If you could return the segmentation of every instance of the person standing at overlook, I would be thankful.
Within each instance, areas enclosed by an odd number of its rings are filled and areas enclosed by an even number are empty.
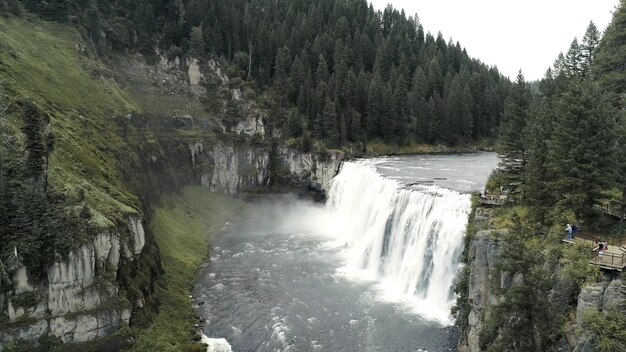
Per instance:
[[[573,230],[572,226],[568,223],[565,229],[565,230],[567,233],[567,240],[573,240]]]

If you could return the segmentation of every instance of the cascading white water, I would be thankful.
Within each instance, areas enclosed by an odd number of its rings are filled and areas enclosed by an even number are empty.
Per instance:
[[[454,302],[453,284],[459,268],[464,236],[470,208],[470,196],[435,186],[426,186],[413,189],[404,187],[397,182],[383,177],[376,170],[370,160],[345,163],[333,182],[329,195],[328,208],[336,216],[334,233],[338,234],[340,243],[346,247],[346,264],[344,271],[348,276],[378,281],[386,298],[409,303],[420,314],[443,323],[450,323],[450,309]]]

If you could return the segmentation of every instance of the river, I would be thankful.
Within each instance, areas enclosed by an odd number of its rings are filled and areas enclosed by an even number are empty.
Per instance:
[[[238,220],[213,238],[210,261],[202,266],[193,296],[197,311],[205,320],[203,340],[208,343],[210,352],[245,351],[433,351],[456,351],[457,333],[449,313],[454,301],[453,284],[460,267],[465,228],[470,209],[470,192],[481,190],[498,161],[494,153],[398,157],[369,159],[346,162],[333,182],[326,204],[317,204],[286,196],[267,197],[251,203]]]

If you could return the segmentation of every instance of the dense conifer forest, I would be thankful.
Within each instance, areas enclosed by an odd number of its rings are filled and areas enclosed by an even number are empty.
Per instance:
[[[503,158],[499,174],[502,183],[512,191],[511,201],[530,207],[533,222],[542,225],[568,218],[587,224],[593,224],[600,212],[598,205],[603,204],[624,212],[624,125],[624,57],[621,39],[625,30],[623,21],[624,9],[622,5],[601,41],[601,34],[592,22],[589,26],[581,42],[575,38],[566,54],[559,56],[540,82],[538,94],[532,94],[529,86],[520,72],[507,100],[499,138],[498,151]]]
[[[425,32],[416,15],[411,17],[390,6],[383,11],[376,11],[366,0],[278,1],[259,0],[209,1],[125,1],[107,2],[62,0],[49,2],[25,0],[22,7],[46,20],[75,23],[101,52],[136,50],[149,55],[159,50],[170,57],[179,56],[204,60],[210,57],[222,57],[232,65],[229,74],[245,81],[265,97],[263,103],[271,112],[273,127],[304,149],[310,149],[312,139],[323,140],[328,147],[338,147],[351,143],[361,145],[374,140],[401,145],[409,143],[441,143],[453,145],[490,138],[496,135],[510,84],[496,69],[470,57],[458,42],[447,41],[441,33],[435,36]],[[5,0],[0,4],[8,11],[20,7],[15,0]],[[237,115],[237,106],[233,102],[228,110],[228,114]]]

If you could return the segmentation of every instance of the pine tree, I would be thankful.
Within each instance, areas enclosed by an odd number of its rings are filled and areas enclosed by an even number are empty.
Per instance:
[[[596,59],[592,67],[592,73],[597,79],[601,90],[607,93],[608,100],[612,108],[611,114],[616,117],[616,124],[618,137],[614,146],[615,158],[618,168],[617,186],[622,190],[622,201],[621,212],[626,215],[626,155],[624,151],[626,147],[626,89],[626,68],[624,64],[626,60],[626,43],[624,39],[626,34],[626,0],[621,0],[618,8],[614,13],[613,18],[604,35],[598,47]]]
[[[322,83],[327,83],[330,77],[330,75],[326,61],[323,55],[320,55],[319,57],[317,69],[316,73],[317,73],[316,77],[318,86]]]
[[[463,103],[462,90],[459,80],[453,80],[450,84],[445,100],[445,114],[441,126],[440,133],[442,138],[449,144],[454,145],[457,143],[460,137],[461,127],[458,121],[461,117],[462,114],[469,113],[468,107]]]
[[[45,120],[43,116],[37,107],[32,102],[28,101],[24,105],[23,120],[24,124],[22,130],[26,138],[25,144],[25,148],[27,152],[26,168],[25,169],[27,177],[36,181],[38,181],[44,172],[44,159],[47,155],[46,148],[44,143],[43,134]]]
[[[483,121],[485,134],[490,137],[495,135],[496,129],[499,123],[500,118],[499,99],[496,87],[490,87],[485,90],[483,110],[485,117]]]
[[[565,72],[568,77],[578,77],[582,76],[583,66],[583,54],[580,46],[576,37],[572,42],[570,46],[569,50],[565,58],[564,64]]]
[[[428,108],[426,114],[426,121],[428,121],[427,134],[427,142],[432,143],[436,142],[442,138],[440,134],[440,127],[444,118],[445,114],[445,104],[443,100],[436,90],[431,97],[428,103]]]
[[[290,75],[291,55],[289,50],[286,46],[278,50],[275,61],[274,84],[274,88],[277,92],[279,101],[284,105],[286,103],[289,96],[290,88],[289,89],[290,84],[289,79]]]
[[[192,28],[190,36],[190,43],[189,56],[196,58],[201,58],[205,55],[206,51],[206,46],[202,26],[198,26]]]
[[[362,119],[361,115],[353,108],[349,108],[348,113],[347,111],[349,127],[348,132],[348,137],[349,141],[354,142],[362,142],[364,138],[361,119]]]
[[[581,47],[581,68],[583,76],[587,75],[595,61],[597,53],[597,49],[600,41],[600,34],[597,28],[593,22],[590,22],[582,41]]]
[[[427,105],[426,94],[427,87],[426,82],[426,77],[422,69],[419,66],[415,71],[412,81],[412,86],[409,95],[409,105],[413,127],[412,133],[415,140],[422,142],[426,141],[427,137],[428,122],[426,116],[426,103]]]
[[[614,164],[612,160],[612,146],[614,126],[615,126],[604,99],[592,82],[581,81],[572,83],[567,91],[556,101],[555,110],[556,119],[553,133],[548,146],[549,151],[547,169],[554,179],[551,189],[553,189],[557,198],[557,210],[561,212],[570,212],[580,221],[590,221],[594,214],[594,207],[603,197],[602,191],[609,186],[614,174]]]
[[[508,178],[509,185],[515,185],[521,181],[521,174],[526,162],[526,147],[523,132],[525,130],[531,99],[530,91],[521,71],[519,71],[517,78],[510,95],[506,102],[497,150],[501,158],[501,166]]]
[[[626,94],[624,88],[626,85],[626,68],[623,63],[626,62],[626,54],[624,37],[626,32],[626,0],[621,0],[618,8],[614,13],[612,21],[606,30],[598,48],[596,60],[592,70],[598,79],[601,86],[605,91],[612,92],[611,102],[616,106],[620,103],[623,109]]]
[[[410,109],[408,103],[408,83],[405,76],[402,74],[398,76],[393,94],[393,103],[396,113],[394,119],[395,123],[394,134],[398,142],[402,144],[407,142],[409,131]]]
[[[380,129],[380,136],[383,140],[388,141],[393,141],[394,137],[394,133],[396,130],[396,125],[398,121],[397,114],[396,110],[393,104],[393,91],[390,82],[385,85],[383,89],[382,100],[382,104],[380,114],[380,119],[379,123]]]
[[[331,145],[335,146],[339,144],[339,129],[336,109],[334,103],[327,97],[325,104],[322,116],[324,136],[324,139],[328,141]]]
[[[554,181],[547,169],[548,155],[549,150],[548,145],[548,141],[552,133],[552,119],[553,113],[550,106],[550,100],[546,98],[541,102],[539,106],[532,109],[529,115],[529,120],[525,131],[525,138],[527,141],[527,163],[524,170],[522,187],[524,203],[529,206],[529,212],[531,217],[537,224],[544,225],[546,221],[546,216],[549,210],[553,209],[555,196],[551,191],[550,182]]]
[[[479,337],[479,344],[482,350],[490,352],[511,352],[548,351],[558,336],[558,331],[562,318],[556,314],[555,309],[549,298],[551,282],[549,273],[543,266],[545,259],[542,254],[541,248],[534,243],[526,240],[527,234],[532,231],[523,228],[519,218],[514,218],[513,230],[503,238],[501,252],[497,266],[505,275],[515,276],[516,279],[509,288],[503,290],[500,282],[492,289],[502,295],[498,303],[492,307],[489,315],[486,319]]]
[[[382,79],[379,73],[376,72],[370,84],[367,102],[367,117],[365,126],[367,127],[367,135],[373,137],[379,137],[381,134],[381,128],[380,123],[383,112],[384,104],[384,89],[382,83]]]

